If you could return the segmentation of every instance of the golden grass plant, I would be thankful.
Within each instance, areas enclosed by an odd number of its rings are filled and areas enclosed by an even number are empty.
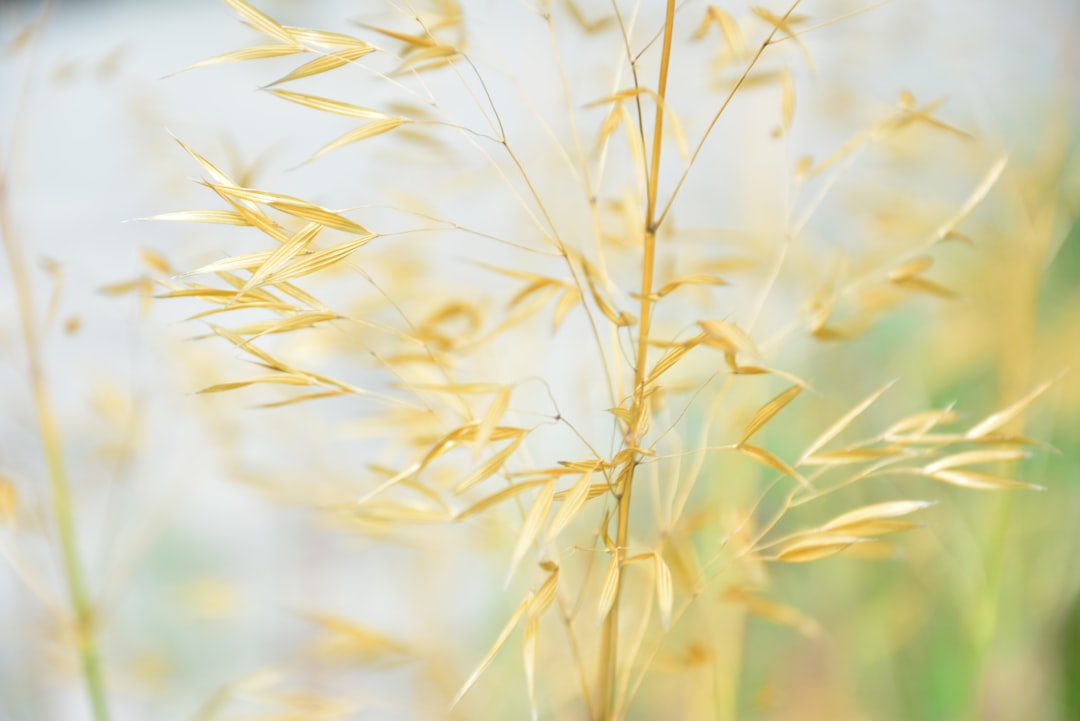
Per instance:
[[[196,63],[191,71],[242,60],[267,63],[267,109],[301,117],[310,156],[274,189],[177,138],[200,171],[210,209],[168,211],[157,219],[234,226],[245,250],[159,280],[159,296],[195,305],[194,318],[250,366],[201,390],[250,394],[275,414],[314,400],[355,437],[365,461],[340,478],[322,479],[322,459],[303,459],[314,438],[274,451],[311,466],[291,487],[253,471],[254,481],[378,542],[491,549],[499,578],[478,593],[497,617],[465,669],[457,665],[472,633],[443,628],[441,638],[409,638],[315,610],[304,614],[322,632],[319,661],[385,671],[410,658],[417,667],[400,696],[422,717],[645,718],[734,718],[744,629],[751,615],[817,637],[823,628],[792,599],[769,594],[772,575],[831,557],[891,558],[892,535],[916,529],[937,484],[990,493],[1035,487],[1014,479],[1013,468],[1040,445],[1018,432],[1023,414],[1057,379],[1031,385],[1026,368],[1010,370],[1004,404],[980,417],[920,404],[846,348],[872,335],[886,313],[913,297],[945,302],[957,295],[934,264],[970,242],[971,217],[993,192],[1008,163],[939,116],[941,101],[923,103],[899,88],[895,105],[815,158],[799,153],[796,93],[817,67],[805,39],[813,33],[843,33],[842,21],[874,6],[812,21],[800,0],[782,8],[753,7],[742,17],[709,3],[509,3],[477,12],[452,0],[388,2],[333,31],[290,25],[243,0],[223,0],[260,37],[254,44]],[[0,176],[0,230],[13,274],[70,601],[74,639],[96,721],[108,718],[92,611],[75,545],[70,497],[41,363],[33,297]],[[273,701],[289,719],[345,719],[357,709],[317,690],[308,668],[275,669],[223,688],[198,714],[205,721],[227,718],[233,701],[252,695]],[[913,196],[925,177],[909,169],[935,158],[963,158],[948,190]],[[894,170],[905,195],[869,201],[863,164]],[[821,397],[810,357],[842,365],[843,405]],[[462,604],[471,597],[448,592],[432,606]],[[505,660],[512,648],[519,655],[510,686]]]
[[[802,37],[834,22],[809,23],[797,1],[779,12],[758,7],[743,20],[716,6],[547,3],[517,8],[497,31],[473,20],[454,1],[389,5],[378,21],[365,18],[348,33],[285,25],[243,0],[224,0],[261,37],[260,43],[192,65],[289,58],[288,71],[269,75],[263,92],[313,114],[345,116],[353,127],[328,142],[314,138],[307,175],[327,161],[334,177],[364,176],[363,191],[350,208],[244,183],[185,143],[218,207],[158,217],[253,228],[267,241],[260,249],[215,261],[164,284],[163,297],[196,299],[209,306],[196,315],[260,370],[204,388],[208,394],[256,385],[293,389],[267,406],[343,396],[389,440],[365,471],[357,493],[319,498],[319,507],[352,525],[380,532],[426,524],[481,524],[487,516],[511,522],[516,530],[498,553],[519,596],[488,649],[442,702],[474,719],[485,706],[465,699],[517,632],[531,716],[619,720],[633,716],[640,691],[660,665],[690,676],[725,657],[724,619],[733,607],[814,635],[818,626],[795,607],[767,596],[769,567],[814,562],[837,554],[888,557],[887,537],[919,526],[911,518],[931,504],[906,487],[919,479],[988,492],[1030,487],[995,468],[1023,460],[1033,442],[1009,430],[1053,380],[1016,392],[1005,407],[971,423],[952,408],[908,409],[873,430],[863,430],[892,384],[885,382],[818,428],[787,422],[813,384],[797,373],[800,343],[844,344],[869,331],[881,313],[912,294],[948,298],[955,293],[930,273],[942,244],[967,240],[963,224],[995,187],[1007,160],[990,158],[950,209],[918,213],[887,231],[905,242],[846,253],[827,270],[810,260],[807,243],[824,232],[812,222],[861,157],[917,131],[941,134],[933,143],[967,143],[967,135],[936,116],[940,103],[921,104],[905,91],[892,111],[818,161],[805,156],[789,164],[790,194],[780,219],[736,234],[706,201],[719,162],[714,146],[740,143],[723,125],[744,95],[779,99],[772,127],[736,126],[787,144],[795,122],[795,63],[814,68]],[[549,53],[477,60],[477,26],[494,33],[503,54],[536,46],[513,23],[528,23],[548,36]],[[669,696],[638,715],[667,710],[682,718],[710,708],[659,681]],[[823,516],[813,507],[868,483],[880,486],[852,507]],[[565,60],[569,43],[601,48],[600,69],[582,66],[588,51]],[[518,132],[504,106],[514,98],[527,106]],[[534,74],[554,83],[555,91],[526,87]],[[712,110],[684,117],[679,108],[691,104]],[[706,228],[675,226],[680,213]],[[701,68],[705,45],[721,49]]]

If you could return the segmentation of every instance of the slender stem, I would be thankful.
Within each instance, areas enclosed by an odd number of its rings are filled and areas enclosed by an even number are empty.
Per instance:
[[[70,493],[59,434],[53,419],[41,358],[40,341],[35,324],[32,290],[26,263],[11,217],[9,197],[9,171],[16,166],[15,155],[20,148],[26,113],[16,112],[10,151],[6,159],[0,157],[0,233],[13,283],[16,304],[28,360],[30,385],[49,475],[50,491],[74,622],[75,641],[94,721],[108,721],[106,694],[96,642],[95,616],[85,587],[83,572],[78,554]],[[54,0],[45,0],[35,24],[35,33],[40,35],[53,9]],[[16,107],[25,108],[29,91],[33,82],[32,73],[27,71]],[[32,57],[28,67],[36,67]]]
[[[70,490],[58,430],[54,421],[40,357],[40,342],[34,323],[32,293],[21,247],[14,235],[8,211],[7,185],[4,177],[0,175],[0,230],[15,288],[28,359],[30,384],[48,471],[51,497],[64,569],[74,620],[75,641],[95,721],[107,721],[108,715],[103,676],[98,654],[94,613],[86,589],[83,572],[77,550],[76,537]]]
[[[35,406],[37,407],[38,423],[49,470],[50,488],[66,578],[74,617],[76,644],[93,714],[95,721],[105,721],[109,718],[104,681],[96,640],[97,632],[95,614],[86,589],[83,570],[78,556],[69,484],[63,459],[60,438],[52,417],[51,408],[43,379],[40,373],[35,373],[32,382]]]
[[[647,352],[652,310],[652,295],[656,242],[655,218],[662,147],[663,120],[674,24],[675,0],[668,0],[667,4],[656,105],[650,170],[648,179],[638,332],[636,342],[636,356],[631,421],[626,440],[630,448],[637,449],[648,412],[645,388]],[[619,612],[623,579],[620,572],[611,609],[605,619],[602,631],[598,697],[601,721],[615,721],[619,623]],[[629,536],[629,521],[634,474],[640,459],[635,453],[626,463],[618,477],[617,488],[617,524],[615,552],[620,565],[622,563]]]
[[[655,225],[660,226],[668,214],[683,185],[714,128],[736,94],[740,90],[766,49],[775,42],[781,24],[786,23],[802,0],[793,0],[786,13],[781,17],[780,21],[770,32],[758,48],[730,90],[713,117],[692,153],[690,159],[679,178],[661,213]]]
[[[646,224],[646,231],[651,235],[655,235],[654,223],[658,186],[659,167],[661,158],[661,145],[663,121],[666,101],[666,90],[673,31],[674,9],[674,2],[669,0],[665,28],[659,80],[658,83],[652,151],[652,158],[647,201]],[[647,252],[646,259],[651,260],[651,256]]]
[[[583,703],[590,721],[596,721],[597,717],[591,695],[587,671],[578,641],[575,635],[573,625],[575,608],[568,608],[562,597],[557,597],[556,601],[561,619],[566,630],[581,690]]]

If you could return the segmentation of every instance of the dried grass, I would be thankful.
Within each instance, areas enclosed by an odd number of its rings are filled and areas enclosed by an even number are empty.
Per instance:
[[[943,241],[966,239],[966,223],[1005,173],[1006,158],[983,159],[962,200],[931,223],[917,217],[894,231],[912,239],[906,246],[815,266],[807,262],[819,217],[864,156],[918,130],[961,144],[972,136],[939,117],[941,100],[921,105],[905,90],[894,109],[817,161],[807,155],[789,164],[792,192],[782,218],[763,219],[765,243],[744,243],[737,258],[720,247],[726,233],[710,228],[703,244],[676,223],[677,212],[717,219],[711,208],[687,208],[697,184],[706,184],[714,147],[740,142],[718,134],[719,123],[759,92],[771,93],[774,116],[761,132],[792,146],[802,115],[800,72],[816,72],[807,34],[858,13],[811,23],[796,0],[781,12],[753,6],[742,20],[715,6],[695,8],[584,7],[570,0],[522,13],[548,32],[553,53],[543,61],[559,100],[526,98],[537,133],[516,130],[501,69],[480,59],[468,14],[452,0],[391,7],[392,18],[332,31],[284,25],[245,0],[224,1],[264,42],[189,65],[201,73],[218,64],[298,56],[294,69],[266,83],[261,92],[306,110],[362,122],[329,142],[313,136],[310,167],[375,147],[387,153],[361,156],[374,187],[353,208],[252,186],[177,140],[202,173],[213,209],[164,212],[151,220],[229,226],[258,237],[263,246],[177,273],[162,255],[147,256],[159,299],[194,299],[203,309],[190,318],[257,368],[254,375],[221,378],[198,391],[208,395],[246,388],[266,409],[331,398],[363,402],[348,408],[394,442],[336,497],[312,503],[312,510],[360,533],[409,535],[422,526],[500,527],[498,559],[511,600],[485,653],[429,691],[448,717],[472,718],[486,711],[480,688],[520,635],[522,699],[531,716],[617,721],[639,713],[640,696],[661,667],[690,679],[725,653],[714,624],[733,609],[817,637],[823,625],[795,606],[769,596],[770,569],[839,556],[875,558],[891,555],[894,535],[919,529],[918,514],[937,502],[919,499],[942,485],[987,492],[1040,489],[1009,470],[1045,448],[1019,430],[1024,413],[1061,378],[1014,390],[1008,405],[971,424],[951,407],[883,409],[890,381],[823,424],[811,367],[801,361],[798,343],[831,347],[870,332],[886,309],[916,294],[944,303],[959,296],[938,261]],[[431,638],[405,638],[315,609],[300,612],[318,633],[305,658],[316,664],[395,667],[438,658],[443,651]],[[290,667],[230,685],[205,705],[199,719],[223,719],[236,697],[258,698],[297,719],[346,719],[357,706],[332,694],[281,691],[306,679]],[[92,616],[74,549],[63,468],[56,465],[52,484],[80,652],[98,720],[106,718]],[[463,158],[461,186],[482,208],[426,179],[421,165],[403,202],[387,190],[419,141],[450,145]],[[559,49],[564,37],[609,51],[601,85],[582,83]],[[369,108],[325,93],[337,78],[378,88]],[[52,461],[60,457],[42,379],[35,378],[42,435]],[[32,369],[39,364],[28,291],[18,288]],[[0,227],[17,279],[23,264],[0,196]],[[0,477],[0,523],[15,518],[19,499],[12,484]],[[712,68],[691,65],[707,43],[720,46]],[[863,368],[851,386],[879,386],[876,368]],[[109,287],[114,294],[147,289],[142,278]],[[698,693],[678,710],[721,705]],[[484,216],[506,212],[512,221],[496,231]],[[854,489],[885,479],[893,485],[860,496]],[[709,105],[705,116],[680,111],[693,103]],[[32,589],[39,585],[23,565],[11,560]],[[292,89],[319,82],[319,95]]]
[[[372,39],[282,25],[241,0],[228,2],[252,27],[280,44],[239,50],[192,66],[332,49],[269,84],[273,96],[315,111],[370,121],[318,149],[311,161],[397,131],[410,120],[395,113],[278,87],[319,74],[347,72],[403,88],[413,82],[428,98],[435,119],[414,125],[413,132],[452,130],[493,169],[494,183],[511,192],[535,234],[554,249],[559,262],[544,271],[480,257],[477,265],[512,280],[504,316],[490,321],[470,294],[442,296],[425,323],[412,322],[403,311],[393,330],[399,346],[381,354],[382,370],[399,378],[396,389],[450,427],[440,439],[417,436],[407,425],[394,427],[414,448],[357,500],[338,505],[338,511],[389,524],[472,521],[514,503],[521,515],[507,561],[511,576],[523,565],[534,587],[510,615],[495,641],[448,704],[461,703],[520,625],[528,703],[533,715],[586,715],[599,721],[626,717],[659,652],[688,616],[710,613],[706,592],[724,578],[755,577],[763,562],[808,563],[863,547],[881,548],[880,538],[919,527],[904,517],[932,504],[922,500],[889,500],[854,508],[818,526],[779,534],[788,511],[873,478],[914,476],[980,490],[1035,487],[967,466],[1023,460],[1031,441],[1003,430],[1051,386],[1047,381],[1007,408],[960,432],[937,430],[958,420],[952,410],[932,410],[907,417],[866,440],[826,450],[882,398],[891,382],[853,406],[796,454],[772,432],[757,446],[748,441],[789,424],[777,419],[810,384],[783,367],[782,337],[763,344],[752,313],[716,303],[715,291],[740,281],[707,273],[672,274],[658,268],[658,257],[675,258],[680,237],[670,214],[732,99],[756,87],[779,87],[779,133],[789,135],[795,124],[796,88],[791,69],[763,66],[772,47],[788,39],[811,71],[815,65],[802,36],[834,20],[807,27],[796,2],[780,15],[756,6],[751,12],[767,28],[759,43],[727,12],[710,6],[691,39],[704,38],[715,24],[724,40],[720,64],[742,69],[705,125],[683,123],[666,87],[670,67],[678,58],[673,1],[652,40],[638,46],[635,13],[588,20],[572,1],[565,5],[571,19],[590,36],[619,30],[626,55],[615,81],[628,70],[634,85],[584,102],[573,96],[557,50],[550,60],[563,85],[572,143],[562,148],[569,173],[559,191],[584,193],[592,229],[568,226],[555,209],[563,200],[545,195],[503,122],[501,104],[467,49],[465,15],[452,3],[391,28],[361,23]],[[283,285],[346,262],[375,239],[394,240],[308,200],[239,186],[192,150],[188,151],[213,179],[205,184],[231,206],[222,210],[173,212],[157,219],[255,226],[274,242],[273,249],[219,261],[194,272],[228,279],[226,288],[169,281],[163,297],[198,297],[223,313],[258,307],[279,318],[215,332],[274,373],[210,386],[206,393],[261,383],[329,386],[331,394],[369,392],[292,366],[255,347],[267,335],[310,331],[349,314],[318,307]],[[550,334],[571,323],[591,335],[554,373],[593,378],[609,394],[609,449],[601,450],[594,419],[564,414],[550,389],[547,408],[513,404],[524,384],[484,376],[481,350],[510,354],[537,342],[530,318],[553,302]],[[836,311],[869,285],[952,298],[954,291],[925,276],[936,260],[928,251],[952,236],[990,192],[1006,165],[1002,158],[947,220],[925,231],[923,244],[874,271],[837,276],[806,305],[808,312],[783,330],[834,343],[866,331],[877,312],[869,303],[861,319],[834,325]],[[969,135],[934,116],[940,101],[919,107],[906,91],[895,112],[857,135],[819,163],[805,158],[794,165],[798,183],[826,179],[798,217],[789,218],[786,245],[799,236],[861,150],[919,126],[964,139]],[[718,453],[733,451],[775,475],[732,527],[719,520],[696,524],[687,505],[704,463],[728,465]],[[635,242],[613,236],[599,200],[608,190],[604,170],[619,131],[626,134],[629,166],[637,173]],[[535,685],[560,672],[537,653],[555,601],[569,639],[580,708],[544,708]],[[736,583],[721,601],[813,636],[820,627],[799,611]],[[775,376],[792,384],[756,410],[738,430],[721,413],[727,396],[759,376]],[[550,464],[551,453],[530,439],[545,424],[563,430],[590,450],[590,458]],[[630,510],[631,493],[656,468],[674,503],[656,505],[652,527]],[[445,112],[433,89],[445,90],[452,76],[490,127],[461,123]],[[722,352],[726,370],[721,392],[711,396],[716,370],[702,371],[709,347]],[[665,120],[678,153],[672,182],[662,182],[660,164],[667,153]],[[674,548],[723,537],[712,562]],[[606,113],[591,144],[577,128],[593,107]],[[701,329],[693,338],[653,317],[660,311]],[[782,253],[760,294],[759,308],[769,300],[785,260]],[[324,229],[355,237],[320,250],[313,245]],[[357,62],[389,53],[393,72],[384,75]],[[687,412],[699,416],[705,403],[700,447],[693,447]],[[761,504],[779,494],[783,500],[766,522],[755,521]],[[464,445],[472,447],[472,468],[446,464]],[[268,214],[272,210],[308,224],[294,232]],[[408,487],[421,493],[407,505],[392,501],[394,491]],[[455,216],[429,215],[440,228],[463,228]],[[541,425],[501,425],[506,417],[539,417]],[[659,76],[655,88],[641,75],[646,57]],[[686,436],[686,448],[670,454],[671,434]],[[647,588],[656,605],[629,601]],[[581,549],[588,562],[564,554],[567,547]],[[651,574],[634,571],[638,561],[650,561]],[[731,472],[760,475],[733,462]],[[577,613],[587,598],[595,613]],[[475,395],[493,396],[484,406],[473,401]],[[577,414],[599,412],[573,403]],[[375,42],[394,42],[397,55]],[[694,460],[679,476],[681,458]]]

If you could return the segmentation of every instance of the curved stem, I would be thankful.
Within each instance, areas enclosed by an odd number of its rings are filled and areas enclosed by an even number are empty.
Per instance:
[[[0,174],[0,229],[13,281],[28,359],[30,385],[47,466],[53,510],[74,622],[75,642],[95,721],[107,721],[108,715],[103,676],[98,654],[94,613],[85,585],[83,569],[78,554],[70,491],[58,429],[54,421],[40,356],[40,340],[34,324],[32,294],[23,255],[10,221],[6,179]]]

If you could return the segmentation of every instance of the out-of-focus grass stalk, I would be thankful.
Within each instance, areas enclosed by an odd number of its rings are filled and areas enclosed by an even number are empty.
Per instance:
[[[1017,397],[1030,379],[1037,342],[1035,327],[1037,312],[1036,304],[1041,284],[1041,275],[1047,259],[1048,244],[1053,232],[1052,221],[1056,214],[1052,184],[1046,190],[1048,200],[1035,211],[1023,236],[1025,253],[1016,253],[1014,259],[1016,272],[1010,288],[1011,310],[1003,315],[1001,329],[1002,335],[1015,341],[998,346],[999,394],[1001,398]],[[975,684],[971,690],[969,717],[980,718],[987,712],[984,706],[986,676],[992,645],[999,631],[999,617],[1002,599],[1002,581],[1011,544],[1015,513],[1015,498],[1009,494],[999,499],[993,520],[983,541],[987,549],[984,565],[985,582],[979,604],[972,662]],[[1022,433],[1021,421],[1015,421],[1017,433]],[[1042,186],[1044,178],[1037,178],[1036,185]],[[1068,151],[1063,147],[1061,153],[1064,158]]]
[[[82,566],[78,553],[70,490],[59,432],[55,424],[41,360],[39,335],[34,322],[33,296],[25,260],[10,217],[7,180],[0,174],[0,231],[14,286],[18,311],[27,354],[29,379],[41,439],[47,465],[53,510],[73,616],[75,642],[95,721],[106,721],[109,717],[104,682],[97,645],[94,612],[87,593]]]

